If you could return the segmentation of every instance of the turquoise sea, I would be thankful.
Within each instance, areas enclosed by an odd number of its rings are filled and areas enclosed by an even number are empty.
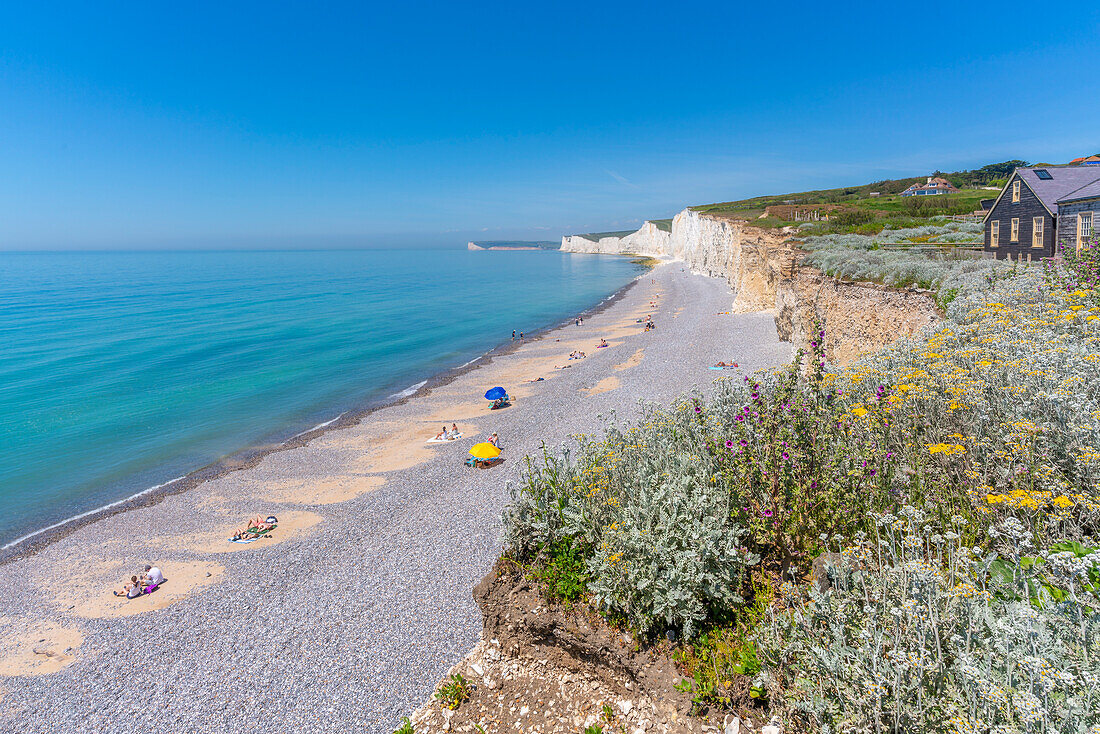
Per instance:
[[[639,273],[639,266],[622,257],[536,252],[473,252],[453,250],[368,250],[356,251],[105,252],[0,253],[0,545],[188,473],[241,450],[288,438],[353,409],[388,400],[435,374],[458,367],[510,338],[512,330],[528,332],[560,323],[617,291]]]

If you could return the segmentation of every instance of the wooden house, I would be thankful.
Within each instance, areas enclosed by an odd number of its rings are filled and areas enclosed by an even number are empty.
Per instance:
[[[1100,208],[1100,169],[1086,166],[1049,166],[1016,169],[984,218],[984,252],[999,259],[1034,259],[1051,257],[1068,247],[1076,247],[1081,232],[1087,237],[1092,231],[1092,212]]]
[[[1100,175],[1097,180],[1063,197],[1059,202],[1059,213],[1057,223],[1057,239],[1062,253],[1071,247],[1079,252],[1081,246],[1097,234],[1097,229],[1100,225]]]

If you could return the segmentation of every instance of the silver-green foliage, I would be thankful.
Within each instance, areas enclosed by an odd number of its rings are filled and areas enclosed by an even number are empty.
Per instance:
[[[506,546],[520,559],[532,559],[559,540],[570,539],[592,549],[586,560],[591,600],[605,612],[622,616],[642,634],[674,628],[690,639],[711,612],[743,601],[739,595],[743,570],[757,560],[741,546],[745,530],[730,519],[729,496],[714,486],[715,462],[706,449],[706,432],[692,402],[685,401],[667,411],[653,411],[640,426],[624,432],[611,428],[602,441],[583,440],[576,461],[565,448],[557,455],[546,452],[540,462],[529,464],[522,486],[512,489],[512,502],[503,515]]]
[[[934,225],[886,231],[873,235],[848,234],[808,237],[801,246],[811,251],[804,263],[835,277],[856,281],[872,281],[894,286],[918,284],[924,287],[938,289],[944,281],[956,276],[990,269],[982,260],[960,259],[950,252],[927,254],[909,250],[882,249],[883,245],[905,243],[914,238],[934,238],[936,242],[974,243],[980,241],[982,225],[973,223],[941,221]]]
[[[934,533],[919,510],[907,506],[897,515],[878,516],[875,536],[857,538],[830,566],[828,588],[802,590],[785,583],[786,606],[758,629],[758,652],[774,701],[797,731],[810,727],[824,732],[1009,733],[1092,734],[1100,730],[1100,601],[1088,576],[1100,568],[1100,552],[1080,557],[1066,552],[1036,554],[1029,545],[1032,535],[1011,517],[991,532],[1001,555],[962,545],[957,529]]]

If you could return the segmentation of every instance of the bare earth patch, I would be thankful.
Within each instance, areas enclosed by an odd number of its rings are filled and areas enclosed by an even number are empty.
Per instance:
[[[618,388],[620,385],[619,379],[615,376],[610,376],[603,379],[593,387],[589,388],[582,388],[582,392],[592,395],[610,391]]]
[[[115,560],[87,564],[75,575],[71,569],[49,574],[44,578],[55,579],[68,577],[68,585],[60,588],[55,600],[62,609],[67,609],[77,616],[93,619],[119,618],[165,608],[189,595],[198,589],[218,581],[225,569],[217,563],[198,561],[156,561],[167,580],[156,591],[133,599],[115,597],[111,591],[120,589],[125,580],[138,573],[140,561],[121,561]],[[44,580],[42,586],[50,586]]]
[[[264,537],[250,543],[235,543],[228,540],[237,529],[246,525],[248,518],[243,516],[236,524],[226,525],[224,529],[207,533],[158,538],[154,542],[159,547],[205,553],[226,553],[265,547],[302,535],[325,519],[317,513],[305,511],[281,511],[277,515],[279,521],[276,528]]]
[[[65,627],[52,621],[5,617],[0,619],[0,676],[35,676],[53,673],[66,667],[74,662],[77,648],[82,644],[84,637],[80,629]]]
[[[638,350],[629,358],[620,364],[614,365],[614,369],[621,371],[634,367],[641,363],[644,356],[644,348]]]

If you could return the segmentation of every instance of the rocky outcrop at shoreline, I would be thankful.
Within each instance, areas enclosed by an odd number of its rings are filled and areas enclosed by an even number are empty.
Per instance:
[[[790,230],[754,228],[749,222],[685,209],[673,219],[670,233],[647,221],[637,232],[621,237],[605,237],[594,240],[581,235],[563,237],[562,252],[610,254],[635,254],[681,261],[694,272],[727,279],[733,293],[732,314],[774,310],[778,334],[797,348],[808,348],[815,322],[826,324],[826,356],[832,361],[842,365],[865,353],[874,351],[900,338],[913,336],[939,321],[942,316],[931,293],[916,289],[901,291],[873,284],[839,281],[801,263],[806,253],[798,248]]]

